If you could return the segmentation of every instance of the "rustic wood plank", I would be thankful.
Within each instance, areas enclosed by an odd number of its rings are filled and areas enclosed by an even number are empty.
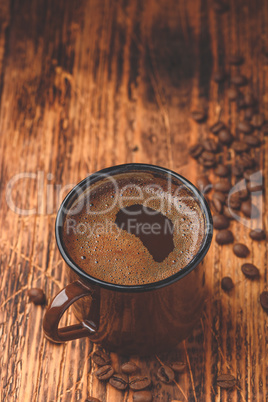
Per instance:
[[[1,369],[0,394],[3,401],[85,401],[90,394],[102,401],[132,401],[132,392],[122,393],[97,381],[92,373],[96,368],[91,358],[93,346],[86,338],[56,346],[44,339],[42,331],[44,308],[28,303],[26,290],[33,286],[42,287],[51,299],[67,282],[67,270],[55,246],[54,225],[58,205],[70,188],[90,173],[105,167],[126,162],[147,162],[171,168],[194,181],[201,168],[187,156],[187,147],[198,139],[212,137],[208,129],[220,115],[239,139],[235,126],[239,118],[235,106],[227,100],[228,81],[220,85],[211,80],[214,70],[224,65],[229,73],[240,71],[249,78],[249,85],[259,99],[260,109],[267,117],[268,61],[262,50],[267,48],[268,4],[264,1],[231,1],[229,12],[221,15],[215,14],[212,0],[174,1],[84,0],[80,2],[2,0],[0,7],[0,55],[1,227],[0,361]],[[234,256],[230,247],[219,247],[214,241],[209,254],[207,282],[209,293],[204,315],[191,336],[171,353],[145,358],[131,357],[143,370],[152,376],[154,401],[263,401],[267,399],[267,315],[260,307],[258,298],[261,291],[267,288],[267,243],[253,243],[248,236],[249,228],[232,223],[235,237],[246,243],[251,251],[249,260],[261,269],[261,278],[251,283],[240,272],[241,261]],[[186,360],[187,370],[171,385],[159,384],[155,375],[160,362]],[[12,210],[6,200],[6,189],[13,176],[27,171],[31,176],[15,183],[12,193],[13,204],[22,209],[37,209],[31,216],[25,216]],[[216,386],[216,378],[219,372],[230,372],[238,377],[238,386],[231,391],[221,390]],[[208,106],[208,120],[200,126],[190,119],[190,111],[202,102]],[[239,68],[227,65],[228,56],[237,51],[243,53],[246,63]],[[226,275],[232,276],[236,286],[230,294],[223,293],[219,281]],[[267,189],[267,139],[260,153],[256,153],[266,174]],[[129,358],[112,354],[113,365],[116,369]],[[222,156],[224,161],[232,162],[234,153],[225,149]],[[64,319],[65,323],[75,323],[71,310]],[[267,228],[267,200],[263,220]],[[211,172],[211,180],[217,180]]]

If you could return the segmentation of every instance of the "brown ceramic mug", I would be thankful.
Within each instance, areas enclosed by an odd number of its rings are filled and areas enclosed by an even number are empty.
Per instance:
[[[67,196],[60,207],[56,221],[56,238],[59,249],[65,261],[70,268],[69,273],[69,284],[54,297],[47,310],[44,318],[43,327],[46,337],[55,342],[63,342],[84,337],[88,337],[92,341],[120,354],[129,354],[148,355],[172,349],[182,340],[188,336],[199,319],[202,311],[206,293],[205,284],[205,256],[210,246],[212,237],[212,218],[207,204],[203,196],[191,183],[181,176],[167,169],[151,165],[141,164],[126,164],[102,170],[80,182]],[[63,225],[66,215],[76,199],[84,190],[105,177],[127,172],[133,174],[143,171],[172,178],[181,182],[191,193],[200,207],[204,221],[204,231],[201,245],[196,254],[185,267],[169,277],[156,282],[129,286],[100,280],[84,271],[70,256],[63,242]],[[59,323],[64,312],[72,305],[78,324],[59,328]]]

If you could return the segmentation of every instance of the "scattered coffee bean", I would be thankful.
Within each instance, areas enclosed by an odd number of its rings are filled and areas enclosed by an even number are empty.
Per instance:
[[[244,115],[244,119],[248,121],[250,121],[252,118],[254,114],[254,109],[252,107],[248,107],[245,111]]]
[[[27,293],[30,301],[34,303],[36,305],[44,305],[46,302],[46,297],[42,289],[38,288],[30,288]]]
[[[241,55],[237,53],[230,55],[229,58],[229,64],[234,65],[241,65],[244,61],[244,57]]]
[[[230,80],[231,84],[238,86],[243,86],[247,84],[247,78],[245,76],[241,75],[236,75],[232,77],[231,78]]]
[[[244,138],[245,143],[250,147],[253,148],[259,147],[261,144],[261,142],[259,138],[253,135],[249,135]]]
[[[249,169],[255,166],[255,161],[254,159],[250,157],[250,155],[246,153],[241,153],[237,158],[237,164],[241,166],[245,169]]]
[[[228,176],[230,172],[228,166],[221,164],[220,164],[215,168],[214,173],[214,174],[220,177],[226,177]]]
[[[264,123],[264,118],[263,114],[256,114],[252,117],[252,121],[251,123],[254,128],[261,128],[261,127]]]
[[[110,365],[106,365],[99,368],[99,369],[94,372],[95,376],[99,379],[97,380],[103,381],[107,380],[112,377],[113,373],[114,375],[114,370],[112,366]]]
[[[243,214],[247,217],[251,218],[252,219],[257,218],[259,215],[259,211],[256,205],[252,204],[250,200],[249,200],[242,202],[241,207],[240,209]]]
[[[205,150],[202,154],[202,158],[204,158],[206,160],[211,161],[215,161],[215,156],[212,152],[206,151]]]
[[[227,217],[229,220],[233,220],[234,218],[233,213],[232,215],[232,210],[227,206],[223,206],[223,215]]]
[[[122,372],[125,374],[130,375],[138,371],[139,369],[139,368],[135,363],[130,361],[131,362],[128,362],[124,363],[121,367]]]
[[[244,275],[251,279],[253,279],[259,276],[259,272],[258,268],[254,265],[250,263],[246,263],[242,265],[241,269]]]
[[[217,381],[217,385],[222,388],[226,388],[226,389],[234,387],[236,384],[236,380],[234,376],[229,374],[222,374],[218,376]]]
[[[101,350],[98,350],[94,352],[92,357],[94,362],[98,365],[100,366],[104,366],[109,364],[111,360],[110,359],[110,358],[106,353]]]
[[[124,390],[127,388],[128,384],[128,379],[126,375],[122,374],[114,374],[109,380],[109,384],[115,388],[119,390]]]
[[[189,148],[189,154],[194,158],[198,158],[202,153],[204,149],[202,145],[199,143],[197,143],[195,144]]]
[[[247,184],[247,189],[248,187],[249,192],[262,192],[264,187],[262,182],[256,181],[257,182],[253,181],[249,181]]]
[[[235,101],[238,97],[239,96],[239,92],[237,88],[232,88],[228,89],[228,92],[227,92],[229,100],[231,101]]]
[[[265,137],[266,136],[268,135],[268,122],[266,122],[262,127],[262,131]]]
[[[151,379],[147,376],[135,376],[137,377],[132,377],[129,382],[129,386],[131,390],[136,391],[142,390],[150,386],[151,384]]]
[[[232,166],[232,174],[237,177],[239,177],[243,176],[244,169],[241,165],[235,164],[237,165]]]
[[[250,231],[249,235],[252,240],[260,241],[266,239],[266,234],[264,230],[260,229],[255,229]]]
[[[233,247],[233,251],[236,256],[240,258],[246,258],[249,254],[250,252],[247,246],[241,243],[236,243]]]
[[[240,121],[237,125],[237,129],[241,132],[243,132],[245,134],[249,134],[251,133],[253,129],[251,124],[247,121]]]
[[[214,134],[218,134],[220,130],[224,129],[225,128],[225,124],[223,122],[219,121],[217,122],[213,125],[210,127],[210,131]]]
[[[228,3],[222,0],[214,0],[213,4],[213,8],[216,13],[221,14],[222,14],[228,11],[229,10],[229,6]]]
[[[260,301],[261,305],[264,310],[268,311],[268,291],[263,291],[260,296]]]
[[[175,378],[174,371],[169,367],[165,365],[163,365],[158,369],[157,376],[159,380],[167,384],[171,383],[174,379]]]
[[[199,123],[204,121],[207,117],[207,114],[205,110],[203,109],[197,109],[199,110],[194,110],[191,115],[194,120]]]
[[[234,141],[231,146],[231,147],[236,153],[240,153],[247,152],[248,150],[248,145],[245,143],[241,141]]]
[[[202,143],[204,150],[209,151],[207,152],[217,153],[219,150],[218,143],[213,139],[207,139],[202,142]]]
[[[232,209],[236,210],[240,209],[241,205],[241,201],[238,194],[236,193],[231,194],[228,198],[228,202],[227,200],[228,206]]]
[[[234,286],[233,282],[231,277],[225,276],[227,277],[223,277],[221,281],[221,288],[225,291],[230,291]]]
[[[186,364],[184,362],[178,361],[176,362],[174,362],[170,364],[170,368],[171,367],[173,371],[180,373],[184,372],[186,368]]]
[[[218,232],[216,236],[216,241],[219,245],[223,245],[232,243],[234,241],[234,237],[232,232],[229,230],[222,230]]]
[[[220,69],[216,71],[213,76],[213,80],[217,83],[219,83],[223,82],[226,78],[226,74],[223,69]]]
[[[136,402],[149,402],[153,401],[153,397],[151,392],[149,391],[137,391],[139,392],[135,392],[133,396],[133,401]]]
[[[219,191],[215,191],[212,197],[213,199],[217,199],[218,200],[223,204],[225,203],[227,196],[225,193]]]
[[[244,201],[248,199],[249,195],[249,193],[246,187],[244,188],[239,189],[238,194],[239,197],[241,201]]]
[[[207,168],[211,168],[215,166],[216,160],[214,159],[215,160],[209,159],[211,160],[206,159],[201,156],[200,158],[199,156],[198,162],[202,165]]]
[[[85,402],[102,402],[98,399],[90,396],[86,398],[88,399],[85,400]]]
[[[217,192],[218,191],[225,193],[228,193],[231,189],[232,186],[231,185],[227,180],[223,180],[225,181],[220,181],[214,184],[214,188]]]
[[[223,204],[216,198],[214,198],[210,203],[210,205],[213,211],[214,212],[218,214],[221,214],[223,208]]]
[[[247,108],[247,106],[245,102],[245,97],[243,93],[239,92],[239,95],[236,101],[238,109],[243,109]]]
[[[222,215],[214,215],[213,218],[213,224],[214,228],[219,230],[226,229],[228,228],[230,223],[228,218],[226,216]]]
[[[208,193],[211,189],[212,188],[212,184],[211,183],[206,175],[202,175],[197,178],[197,186],[203,194],[204,194]]]
[[[218,134],[218,138],[221,143],[225,145],[230,145],[234,139],[233,135],[230,133],[229,129],[225,128],[223,129],[221,129]]]

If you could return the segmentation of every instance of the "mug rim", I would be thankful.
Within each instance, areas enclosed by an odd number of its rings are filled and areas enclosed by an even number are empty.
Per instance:
[[[79,277],[85,281],[107,289],[124,292],[140,292],[154,290],[171,284],[181,279],[192,271],[203,259],[207,253],[211,244],[213,232],[212,216],[207,202],[201,192],[188,180],[179,174],[169,169],[156,165],[141,163],[129,163],[125,164],[117,165],[100,170],[86,177],[76,185],[72,189],[66,196],[60,206],[57,215],[55,225],[55,233],[57,245],[61,255],[66,263]],[[66,215],[65,210],[72,205],[78,193],[77,189],[85,188],[94,183],[102,179],[106,174],[106,176],[133,171],[144,171],[149,170],[163,174],[169,174],[183,183],[197,198],[200,207],[205,218],[205,231],[201,246],[198,251],[188,264],[173,275],[159,281],[136,285],[127,285],[117,284],[100,280],[90,275],[86,272],[74,262],[65,249],[62,238],[62,231],[64,219]]]

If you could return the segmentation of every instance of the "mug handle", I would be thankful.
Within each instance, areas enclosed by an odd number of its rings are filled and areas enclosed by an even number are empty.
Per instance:
[[[48,307],[43,320],[43,329],[45,334],[48,339],[54,342],[59,343],[84,337],[88,337],[97,333],[97,324],[99,321],[99,297],[95,294],[92,296],[94,292],[91,288],[83,284],[81,281],[78,280],[68,285],[55,296]],[[92,316],[92,320],[85,320],[78,324],[68,326],[61,328],[58,327],[61,318],[67,309],[76,301],[82,297],[91,295],[92,301],[90,311],[90,315]]]

